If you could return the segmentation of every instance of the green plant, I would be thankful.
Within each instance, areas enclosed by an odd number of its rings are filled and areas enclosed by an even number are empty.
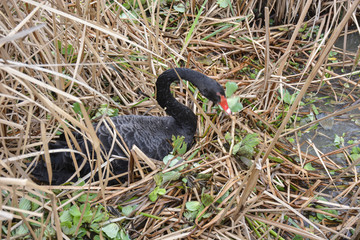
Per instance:
[[[97,111],[95,115],[92,119],[94,119],[101,116],[105,114],[111,117],[118,116],[119,111],[120,110],[116,108],[112,108],[107,105],[109,104],[102,104],[98,110]]]
[[[204,209],[206,207],[213,203],[214,200],[212,196],[208,194],[202,194],[201,197],[201,202],[197,201],[190,201],[185,204],[186,210],[184,213],[184,217],[188,219],[188,220],[192,220],[196,219],[199,215]],[[210,212],[208,212],[203,214],[199,217],[199,221],[203,218],[208,218],[213,214]]]
[[[358,160],[360,157],[360,147],[355,146],[354,148],[353,146],[350,156],[353,161],[354,161]]]
[[[166,189],[162,188],[161,188],[157,186],[149,195],[149,199],[153,202],[155,202],[157,200],[158,196],[163,195],[166,193]]]
[[[154,178],[156,185],[155,189],[149,194],[149,199],[153,202],[157,200],[159,196],[163,195],[166,193],[166,189],[161,187],[164,184],[171,181],[178,180],[181,176],[181,175],[180,171],[184,169],[186,165],[183,165],[171,171],[165,172],[166,173],[161,172],[155,175]],[[164,165],[169,167],[173,167],[174,166],[182,161],[182,157],[176,157],[175,154],[182,155],[186,152],[187,146],[185,142],[184,141],[185,138],[182,136],[176,136],[178,137],[173,136],[172,138],[173,142],[172,144],[173,146],[173,150],[171,154],[169,154],[163,158]]]
[[[67,57],[67,61],[71,63],[75,63],[77,59],[77,55],[75,54],[75,50],[73,46],[74,45],[69,44],[68,43],[66,47],[64,47],[62,42],[59,39],[58,42],[58,50],[62,56]]]
[[[84,194],[74,202],[70,202],[62,207],[63,209],[60,213],[59,219],[62,232],[67,235],[71,239],[82,239],[89,231],[92,235],[93,239],[100,239],[100,231],[104,232],[103,239],[123,239],[125,240],[130,239],[124,230],[118,224],[112,223],[105,223],[109,218],[105,208],[101,205],[90,206],[89,200],[94,199],[98,194]],[[40,225],[34,221],[29,223],[34,231],[36,236],[40,237],[42,231],[43,231],[42,238],[47,239],[56,237],[55,229],[49,224],[45,226],[45,231],[41,229]],[[27,225],[21,224],[10,233],[13,238],[31,239],[30,232]],[[23,197],[19,200],[19,209],[30,211],[34,211],[40,207],[40,206]],[[7,230],[3,225],[1,230],[6,234]],[[64,199],[60,204],[66,203],[69,199]],[[80,191],[72,193],[76,195],[82,192]],[[23,215],[27,217],[27,214]]]
[[[312,165],[311,163],[306,163],[304,167],[305,170],[314,171],[316,170]]]
[[[190,3],[186,1],[186,7],[184,3],[180,2],[175,5],[173,6],[175,7],[173,7],[175,11],[182,13],[184,13],[186,9],[186,8],[189,4]]]
[[[217,4],[222,8],[225,8],[230,7],[232,13],[234,14],[234,11],[232,5],[231,0],[217,0]]]
[[[233,82],[227,82],[226,85],[225,95],[226,95],[229,107],[232,112],[238,112],[242,110],[243,109],[243,105],[240,102],[240,97],[238,96],[233,96],[233,95],[238,88],[237,84]]]
[[[238,135],[236,135],[234,140],[235,144],[233,148],[233,155],[238,154],[242,156],[248,157],[252,157],[254,155],[255,151],[255,147],[260,143],[260,138],[259,140],[257,133],[252,133],[254,134],[248,134],[244,137],[242,137]],[[231,137],[230,133],[226,133],[225,138],[230,144],[233,139]]]
[[[292,94],[290,94],[290,92],[288,90],[284,89],[283,90],[281,93],[279,89],[279,91],[282,97],[282,99],[280,99],[280,96],[279,99],[282,100],[285,104],[289,105],[289,106],[293,104],[296,98],[299,93],[300,92],[295,92]]]
[[[315,208],[318,209],[322,209],[320,210],[324,213],[318,212],[316,214],[316,218],[317,216],[316,222],[319,222],[325,220],[332,221],[341,222],[341,220],[334,216],[339,216],[339,212],[337,210],[333,209],[328,209],[319,204],[315,204]],[[328,200],[323,197],[315,197],[319,200],[322,201],[327,202]],[[330,214],[325,214],[328,213]]]
[[[335,134],[334,143],[335,146],[339,148],[343,147],[344,145],[345,140],[344,139],[345,134],[344,132],[342,136],[337,136],[339,135]]]

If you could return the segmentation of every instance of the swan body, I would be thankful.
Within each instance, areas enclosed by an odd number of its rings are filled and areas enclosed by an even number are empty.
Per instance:
[[[196,131],[197,121],[196,115],[187,107],[176,100],[172,95],[170,91],[170,84],[180,78],[188,81],[194,84],[204,96],[215,103],[219,103],[226,112],[230,112],[227,105],[224,90],[216,81],[199,72],[185,68],[175,68],[163,72],[158,78],[156,83],[157,93],[156,98],[159,104],[166,112],[169,116],[162,117],[134,115],[127,115],[112,117],[111,120],[127,146],[131,149],[133,145],[137,146],[150,158],[161,160],[172,150],[171,141],[172,136],[185,136],[184,142],[189,146],[191,145]],[[66,182],[70,180],[75,181],[77,177],[70,178],[74,175],[75,169],[74,160],[69,152],[50,153],[53,175],[51,184],[58,185]],[[125,156],[124,152],[118,144],[113,144],[113,137],[108,128],[102,123],[97,131],[97,135],[101,143],[102,152],[109,155]],[[40,161],[34,168],[32,174],[37,180],[47,183],[50,183],[47,172],[45,161]],[[115,174],[125,173],[128,169],[128,162],[124,160],[116,160],[111,163],[111,171]],[[83,153],[92,151],[91,144],[85,142],[81,134],[74,134]],[[66,141],[59,140],[54,144],[50,145],[50,149],[59,149],[68,147]],[[90,163],[85,163],[80,172],[80,177],[88,174],[91,170]],[[74,154],[79,167],[84,160],[83,157],[79,154]],[[122,142],[118,136],[118,140],[121,144]]]

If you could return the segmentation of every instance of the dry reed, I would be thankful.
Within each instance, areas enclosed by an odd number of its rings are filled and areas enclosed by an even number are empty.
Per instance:
[[[266,239],[292,239],[296,235],[311,239],[356,239],[359,235],[359,175],[356,169],[359,159],[340,167],[326,157],[336,154],[349,155],[348,149],[358,143],[315,156],[301,152],[299,144],[291,144],[286,137],[299,132],[322,120],[359,108],[358,99],[350,99],[352,106],[300,127],[288,123],[290,117],[302,111],[298,103],[308,91],[320,89],[322,82],[330,86],[336,79],[357,91],[358,83],[346,75],[327,70],[329,66],[349,67],[356,72],[359,56],[334,47],[334,42],[340,34],[349,35],[348,26],[351,22],[358,26],[359,12],[359,1],[294,1],[270,1],[264,5],[264,1],[233,1],[228,7],[222,7],[215,1],[188,1],[183,12],[179,1],[164,3],[160,1],[124,1],[132,5],[128,10],[117,1],[60,1],[11,0],[1,2],[0,29],[0,188],[0,237],[8,239],[14,237],[72,239],[63,229],[61,214],[67,204],[78,206],[80,199],[85,197],[92,207],[105,206],[110,214],[118,215],[118,207],[134,206],[133,210],[126,216],[112,216],[108,222],[115,222],[133,239]],[[160,162],[149,159],[137,149],[124,149],[134,167],[130,182],[111,187],[106,184],[113,176],[104,176],[104,181],[88,182],[84,185],[47,186],[32,182],[30,175],[31,164],[43,160],[50,163],[48,143],[58,138],[58,131],[63,132],[69,141],[75,141],[72,132],[77,130],[94,145],[95,155],[100,156],[100,146],[92,122],[106,121],[111,127],[111,122],[105,114],[91,119],[103,104],[124,114],[155,115],[162,116],[166,113],[159,107],[153,94],[156,78],[163,70],[178,66],[188,67],[202,72],[215,79],[224,86],[226,82],[233,82],[240,88],[234,94],[240,96],[245,107],[241,112],[231,116],[216,112],[209,104],[201,101],[184,85],[174,89],[179,100],[193,109],[199,116],[196,142],[183,157],[185,166],[180,179],[161,185],[167,191],[154,202],[149,200],[149,195],[156,187],[156,174],[173,170]],[[236,136],[244,136],[251,133],[258,133],[260,142],[252,159],[254,163],[248,168],[242,168],[239,156],[233,154]],[[184,216],[188,210],[186,203],[192,201],[204,202],[204,195],[211,199],[193,220]],[[285,114],[283,96],[278,92],[283,89],[301,92]],[[326,171],[305,170],[304,164],[312,161],[320,169],[337,170],[337,176],[328,175]],[[329,50],[343,54],[343,59],[336,63],[327,63]],[[95,170],[100,171],[107,165],[99,159]],[[332,197],[325,189],[336,189],[338,194]],[[314,220],[316,214],[327,216],[320,221]],[[30,208],[22,206],[24,199],[31,204]],[[28,230],[16,236],[22,226]],[[86,231],[85,235],[92,239],[92,233]],[[78,222],[85,218],[84,209]],[[82,231],[79,223],[74,232]],[[320,26],[316,32],[309,26]],[[80,110],[74,111],[74,104],[78,104]],[[226,143],[227,134],[233,141]],[[294,161],[295,156],[300,157],[301,162]],[[100,231],[100,238],[105,238],[104,232]],[[72,152],[79,150],[76,143]],[[294,67],[294,62],[303,67]],[[50,235],[49,228],[55,229]]]

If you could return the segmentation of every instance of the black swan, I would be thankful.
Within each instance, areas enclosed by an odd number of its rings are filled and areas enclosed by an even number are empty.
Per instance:
[[[130,149],[135,145],[141,149],[147,156],[154,159],[161,160],[172,150],[171,140],[172,136],[185,136],[184,142],[189,146],[192,144],[194,135],[197,127],[197,117],[190,109],[176,100],[172,95],[170,88],[170,84],[180,78],[188,81],[195,85],[205,97],[215,103],[219,103],[223,110],[229,114],[231,113],[226,100],[224,90],[219,83],[203,74],[193,70],[185,68],[175,68],[163,72],[158,78],[156,84],[156,98],[159,104],[166,112],[169,116],[164,117],[131,115],[117,116],[111,118],[122,138]],[[75,170],[74,162],[70,152],[59,152],[50,154],[52,169],[53,174],[51,184],[58,185],[69,181],[73,181],[77,180],[77,176],[70,179],[74,174]],[[110,155],[125,156],[120,147],[116,145],[112,150],[113,138],[106,126],[102,123],[97,131],[97,135],[101,142],[103,152]],[[49,183],[49,179],[46,167],[45,161],[39,161],[31,173],[36,179],[42,182]],[[111,163],[111,171],[115,174],[125,173],[128,169],[128,162],[125,160],[116,160]],[[91,152],[91,145],[88,141],[86,144],[83,138],[80,134],[74,134],[83,153],[87,152],[86,145]],[[69,148],[65,140],[57,140],[56,143],[49,146],[50,149],[60,149]],[[79,174],[82,178],[92,170],[90,165],[87,160]],[[80,166],[84,158],[79,154],[75,154],[77,165]]]

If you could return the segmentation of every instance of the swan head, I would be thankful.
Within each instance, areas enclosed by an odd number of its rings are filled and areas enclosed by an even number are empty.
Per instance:
[[[214,103],[220,105],[223,110],[228,114],[231,115],[232,113],[228,105],[226,95],[225,97],[225,92],[223,88],[220,84],[213,80],[207,83],[207,85],[201,86],[199,88],[200,91],[203,95]]]

